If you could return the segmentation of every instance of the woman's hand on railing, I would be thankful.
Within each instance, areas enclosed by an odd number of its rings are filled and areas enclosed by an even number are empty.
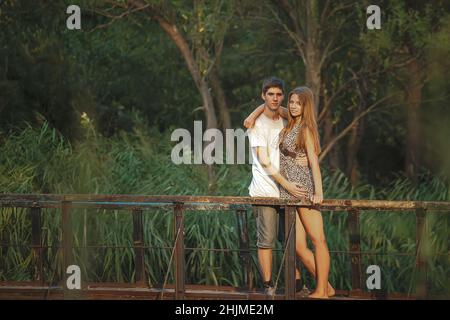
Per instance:
[[[314,203],[312,204],[321,204],[323,201],[323,195],[321,194],[315,194],[311,197],[311,201]]]

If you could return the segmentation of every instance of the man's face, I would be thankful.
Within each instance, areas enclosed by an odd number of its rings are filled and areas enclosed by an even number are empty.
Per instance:
[[[276,87],[272,87],[267,90],[265,94],[262,94],[262,98],[265,102],[266,107],[273,111],[277,111],[281,105],[282,102],[284,98],[284,95],[282,90]]]

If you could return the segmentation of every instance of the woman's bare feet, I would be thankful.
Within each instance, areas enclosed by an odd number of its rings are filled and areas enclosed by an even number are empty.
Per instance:
[[[328,284],[328,288],[327,291],[328,297],[333,297],[335,294],[335,289],[330,285],[332,284]]]
[[[330,285],[332,284],[328,283],[328,287],[326,291],[326,292],[323,290],[317,290],[312,293],[309,296],[308,294],[308,298],[327,299],[335,295],[335,289]]]
[[[320,292],[314,291],[313,293],[308,296],[308,298],[319,299],[329,299],[329,296],[326,294],[322,292]]]

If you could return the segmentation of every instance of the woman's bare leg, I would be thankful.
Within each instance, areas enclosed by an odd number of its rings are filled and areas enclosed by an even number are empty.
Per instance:
[[[296,252],[305,266],[308,271],[312,274],[315,279],[316,275],[315,258],[313,252],[307,247],[306,232],[304,227],[300,218],[300,208],[297,208],[296,227]],[[331,284],[328,281],[328,296],[334,296],[335,291]]]
[[[298,214],[296,217],[296,254],[297,254],[308,271],[315,275],[315,262],[313,253],[307,246],[306,232],[303,226]],[[297,208],[298,212],[301,210]]]
[[[303,227],[313,243],[315,250],[314,258],[316,269],[316,290],[309,296],[313,298],[328,298],[328,278],[330,262],[330,258],[323,227],[323,221],[321,213],[316,210],[304,208],[300,208],[300,216]]]

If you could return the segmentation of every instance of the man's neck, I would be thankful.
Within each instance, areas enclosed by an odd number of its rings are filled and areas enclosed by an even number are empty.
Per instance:
[[[269,107],[265,106],[263,114],[270,119],[275,121],[279,119],[280,115],[279,114],[278,109],[275,111],[271,110]]]

